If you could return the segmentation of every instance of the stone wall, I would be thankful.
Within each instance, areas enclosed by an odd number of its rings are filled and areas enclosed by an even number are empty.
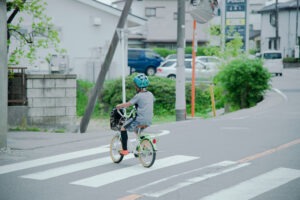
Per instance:
[[[27,77],[27,100],[28,98],[27,124],[30,126],[38,126],[54,128],[63,128],[72,129],[76,127],[76,75],[50,74],[42,75],[32,74],[28,74]]]

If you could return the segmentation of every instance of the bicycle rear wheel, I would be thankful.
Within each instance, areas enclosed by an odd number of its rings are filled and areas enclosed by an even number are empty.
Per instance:
[[[121,138],[117,135],[113,137],[110,144],[110,154],[111,158],[114,163],[120,163],[122,160],[124,156],[119,153],[122,149],[122,145],[120,139]]]
[[[149,168],[154,164],[156,156],[156,152],[153,146],[152,142],[147,139],[145,139],[141,141],[139,149],[139,159],[141,163],[144,167]]]

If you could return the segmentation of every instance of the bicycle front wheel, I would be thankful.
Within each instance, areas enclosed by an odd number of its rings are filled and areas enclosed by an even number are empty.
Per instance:
[[[117,135],[113,137],[110,144],[110,154],[111,158],[114,163],[120,163],[122,160],[124,156],[119,153],[122,149],[122,145],[120,139],[121,138]]]
[[[147,139],[141,141],[139,149],[139,159],[142,165],[147,168],[151,167],[154,164],[156,156],[156,152],[154,148],[152,143]]]

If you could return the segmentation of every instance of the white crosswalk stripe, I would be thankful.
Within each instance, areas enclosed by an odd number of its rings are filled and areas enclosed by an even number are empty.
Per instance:
[[[112,161],[110,157],[106,157],[104,158],[96,159],[92,160],[69,165],[52,169],[22,176],[21,177],[23,178],[39,180],[44,180],[60,176],[88,169],[112,163]],[[134,158],[134,156],[130,154],[123,159],[127,159]]]
[[[231,161],[224,161],[218,163],[207,166],[189,171],[166,178],[159,180],[147,185],[145,185],[130,191],[128,192],[135,193],[140,193],[140,191],[147,189],[146,192],[141,193],[146,196],[153,197],[160,197],[167,194],[178,190],[196,183],[198,183],[217,176],[236,170],[240,168],[248,166],[251,163],[247,163],[239,164],[235,162]],[[207,173],[200,176],[197,176],[172,185],[169,187],[164,187],[164,189],[160,190],[151,191],[151,187],[155,185],[156,184],[160,184],[170,179],[175,178],[181,176],[185,176],[189,174],[191,174],[195,172],[201,172],[199,171],[210,169],[208,168],[213,169],[214,172]]]
[[[30,168],[46,165],[55,163],[69,160],[77,158],[81,158],[83,157],[97,154],[107,152],[109,151],[109,147],[110,146],[106,145],[100,147],[88,149],[85,150],[68,153],[52,156],[42,158],[28,161],[21,162],[13,164],[3,165],[5,166],[0,166],[0,175],[12,172]]]
[[[84,179],[73,182],[70,184],[79,185],[90,187],[98,187],[106,185],[115,182],[128,178],[138,175],[151,172],[155,170],[156,170],[172,166],[179,164],[197,159],[199,157],[197,157],[177,155],[175,156],[167,157],[162,159],[156,160],[154,166],[150,167],[152,168],[147,168],[141,167],[141,164],[137,165],[117,170],[116,170],[106,173],[101,174]]]
[[[201,200],[218,200],[222,199],[239,200],[248,200],[260,195],[264,193],[280,186],[287,183],[300,177],[300,170],[291,169],[287,168],[279,168],[253,178],[249,180],[243,182],[227,189],[225,189],[211,195],[201,198]]]

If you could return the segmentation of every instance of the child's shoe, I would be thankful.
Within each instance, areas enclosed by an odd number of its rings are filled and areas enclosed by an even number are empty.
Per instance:
[[[127,150],[121,150],[119,153],[124,156],[124,155],[128,155],[129,153],[129,151]]]

